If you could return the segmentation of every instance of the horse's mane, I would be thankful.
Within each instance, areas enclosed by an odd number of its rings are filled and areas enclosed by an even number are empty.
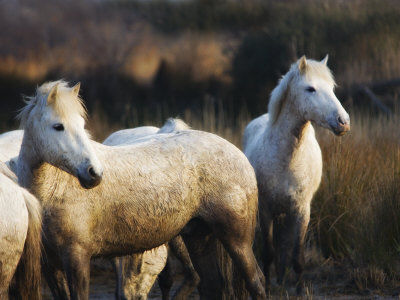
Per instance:
[[[68,86],[68,83],[62,80],[47,82],[38,87],[34,96],[25,96],[23,101],[27,104],[20,111],[17,116],[21,123],[21,128],[25,128],[25,123],[29,115],[35,106],[41,106],[43,109],[47,104],[47,99],[49,95],[53,88],[57,88],[57,100],[50,104],[53,105],[53,109],[58,113],[61,118],[66,118],[66,116],[77,113],[85,119],[87,119],[87,112],[82,100],[79,96],[72,93],[72,88]]]
[[[314,77],[320,78],[325,81],[330,85],[334,87],[336,85],[332,74],[330,70],[323,61],[321,62],[310,59],[305,60],[307,63],[303,75],[299,69],[299,63],[301,59],[291,65],[289,70],[280,80],[278,84],[271,93],[270,99],[268,107],[269,121],[268,121],[270,125],[274,124],[280,114],[280,113],[285,102],[289,85],[296,81],[302,76],[304,76],[308,79]]]
[[[182,120],[178,118],[168,118],[167,120],[157,133],[170,133],[174,131],[185,130],[190,129],[190,126],[187,124]]]

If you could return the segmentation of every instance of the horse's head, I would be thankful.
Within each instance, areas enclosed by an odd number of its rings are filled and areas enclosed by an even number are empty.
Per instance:
[[[294,97],[298,102],[299,113],[307,120],[313,121],[320,126],[330,129],[337,135],[342,135],[350,130],[350,119],[348,114],[344,109],[334,93],[335,83],[331,72],[327,66],[328,55],[321,61],[307,60],[304,56],[298,60],[295,66],[298,75],[295,79],[290,91]]]
[[[337,135],[342,135],[350,130],[350,119],[348,114],[344,109],[334,93],[335,82],[331,72],[327,65],[328,55],[321,61],[317,61],[308,59],[304,56],[292,65],[290,70],[282,79],[280,83],[273,91],[271,97],[272,105],[276,106],[275,111],[280,111],[282,104],[280,98],[285,98],[285,101],[289,101],[293,112],[306,121],[312,121],[319,125],[332,131]]]
[[[78,95],[79,93],[80,83],[71,88],[63,81],[57,81],[44,84],[38,88],[35,96],[28,98],[26,107],[20,112],[21,125],[25,128],[24,142],[29,145],[39,161],[43,161],[48,163],[65,171],[78,178],[81,185],[85,188],[92,188],[96,186],[100,183],[102,176],[102,167],[93,149],[89,136],[84,128],[85,123],[86,111]]]

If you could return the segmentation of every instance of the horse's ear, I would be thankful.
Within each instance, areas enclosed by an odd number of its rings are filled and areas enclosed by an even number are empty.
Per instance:
[[[306,70],[307,66],[306,56],[304,54],[299,60],[298,64],[298,68],[301,74],[304,74]]]
[[[47,105],[54,103],[57,97],[58,91],[58,84],[54,85],[50,91],[48,96],[47,99]]]
[[[324,59],[321,60],[321,64],[322,63],[325,65],[327,65],[328,59],[329,58],[329,54],[327,54]]]
[[[78,96],[80,88],[80,82],[79,82],[74,86],[72,88],[72,93],[75,95],[73,96]]]

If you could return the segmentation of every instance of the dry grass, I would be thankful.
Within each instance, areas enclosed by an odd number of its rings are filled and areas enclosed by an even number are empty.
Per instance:
[[[315,239],[326,257],[332,256],[336,259],[349,262],[354,267],[353,278],[357,285],[361,287],[367,285],[371,288],[381,287],[391,281],[399,270],[398,265],[399,250],[398,243],[400,236],[400,205],[399,201],[400,191],[400,158],[398,129],[400,125],[400,118],[396,116],[390,119],[358,115],[354,115],[352,119],[352,132],[340,139],[325,131],[319,131],[319,137],[324,159],[324,168],[322,182],[313,202],[310,230],[310,238]]]

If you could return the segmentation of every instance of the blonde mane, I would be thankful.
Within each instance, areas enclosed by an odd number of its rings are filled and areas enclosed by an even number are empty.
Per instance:
[[[306,62],[305,69],[301,72],[299,68],[299,64],[302,58],[292,65],[289,70],[280,80],[278,84],[271,93],[270,99],[268,107],[269,121],[269,125],[273,125],[278,118],[285,103],[288,90],[289,86],[299,80],[300,76],[305,76],[309,80],[316,77],[321,79],[325,81],[330,85],[334,87],[336,84],[333,76],[330,69],[326,65],[324,62],[316,61],[311,59],[307,59]]]
[[[48,105],[47,99],[51,91],[55,88],[57,89],[56,93],[57,101],[52,102],[53,108],[62,119],[66,119],[68,115],[78,114],[86,120],[87,118],[87,113],[86,108],[83,103],[81,98],[73,93],[73,88],[69,87],[67,81],[59,80],[45,83],[38,87],[34,96],[30,96],[24,97],[24,102],[27,104],[20,111],[17,116],[17,118],[21,123],[21,128],[24,128],[27,119],[34,107],[39,106],[43,109]]]

